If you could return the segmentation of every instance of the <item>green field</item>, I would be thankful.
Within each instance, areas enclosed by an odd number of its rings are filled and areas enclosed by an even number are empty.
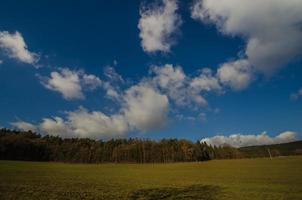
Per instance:
[[[249,200],[258,200],[262,199],[277,200],[302,200],[302,157],[281,157],[271,160],[266,158],[256,159],[228,160],[215,160],[207,162],[191,163],[161,164],[73,164],[38,162],[4,161],[0,161],[0,199],[103,199],[107,200],[114,199],[183,199],[222,200],[226,199]]]

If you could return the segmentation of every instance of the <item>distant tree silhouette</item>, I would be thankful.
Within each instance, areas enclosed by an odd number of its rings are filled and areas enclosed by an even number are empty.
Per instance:
[[[247,147],[237,149],[227,145],[218,147],[214,147],[198,141],[194,143],[188,140],[168,139],[163,139],[158,141],[152,140],[135,138],[123,139],[113,139],[106,141],[98,141],[85,138],[79,138],[63,139],[57,136],[41,136],[30,131],[18,131],[6,129],[0,129],[0,159],[13,160],[48,161],[82,163],[103,163],[108,162],[121,163],[125,162],[129,163],[160,163],[183,162],[204,161],[214,159],[227,159],[249,157],[256,157],[267,156],[266,148],[262,147]],[[302,142],[295,144],[293,149],[288,145],[283,148],[278,148],[280,145],[270,147],[272,151],[273,156],[299,154],[301,154]]]

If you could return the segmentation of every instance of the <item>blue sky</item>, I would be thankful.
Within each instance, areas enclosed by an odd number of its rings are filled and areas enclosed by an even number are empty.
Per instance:
[[[263,9],[257,9],[260,0],[253,3],[243,2],[238,6],[236,0],[224,1],[218,6],[213,0],[201,1],[181,1],[168,0],[152,2],[142,1],[29,1],[2,1],[0,12],[0,99],[0,126],[25,129],[29,126],[42,134],[56,134],[66,137],[90,137],[100,139],[107,139],[113,137],[136,137],[153,138],[174,137],[195,140],[216,135],[247,134],[258,135],[266,131],[270,138],[287,131],[295,132],[297,138],[302,130],[302,90],[301,67],[302,37],[301,29],[292,24],[302,24],[301,3],[297,2],[284,3],[264,2]],[[27,46],[22,45],[18,39],[15,43],[17,31]],[[255,13],[242,12],[246,8],[250,8]],[[72,78],[78,79],[67,87]],[[193,80],[201,82],[193,87]],[[108,90],[116,92],[113,96]],[[290,8],[292,14],[287,13]]]

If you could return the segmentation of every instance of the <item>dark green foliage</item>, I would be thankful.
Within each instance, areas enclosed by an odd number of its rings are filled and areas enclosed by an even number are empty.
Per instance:
[[[195,144],[187,140],[167,139],[163,139],[159,141],[139,139],[114,139],[107,141],[97,141],[85,138],[81,138],[63,139],[59,137],[49,136],[42,137],[29,131],[25,132],[11,131],[7,129],[0,129],[0,159],[11,160],[47,161],[73,162],[76,163],[98,163],[111,162],[120,163],[124,162],[139,163],[163,163],[191,161],[201,161],[213,159],[210,147],[205,144],[195,143]]]
[[[121,163],[159,163],[182,162],[204,161],[214,159],[227,159],[240,158],[263,157],[269,157],[268,148],[273,156],[290,155],[295,155],[302,154],[302,141],[293,143],[264,146],[246,147],[237,149],[227,145],[218,147],[213,147],[198,141],[195,143],[187,140],[169,139],[163,139],[159,141],[140,139],[114,139],[107,141],[97,141],[85,138],[81,138],[63,139],[59,137],[49,136],[41,136],[30,131],[26,132],[13,131],[6,129],[0,129],[0,159],[5,160],[51,161],[81,163],[104,163],[108,162]]]
[[[0,159],[4,159],[25,160],[30,160],[45,161],[49,160],[50,151],[47,146],[46,141],[45,141],[38,135],[30,131],[22,133],[22,134],[18,132],[5,129],[1,129],[3,130],[0,130]]]

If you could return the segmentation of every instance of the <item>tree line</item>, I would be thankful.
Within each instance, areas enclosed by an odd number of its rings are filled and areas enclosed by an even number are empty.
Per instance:
[[[213,147],[203,143],[180,139],[163,139],[158,141],[146,139],[133,138],[125,139],[113,139],[106,141],[83,138],[78,138],[64,139],[57,136],[42,136],[30,131],[18,131],[6,129],[0,129],[0,159],[13,160],[48,161],[84,163],[104,163],[109,162],[120,163],[124,162],[137,163],[158,163],[181,162],[189,162],[210,160],[216,158],[233,158],[239,155],[237,149],[230,147]]]
[[[83,138],[76,138],[64,139],[57,136],[42,136],[30,131],[18,131],[6,129],[0,129],[0,159],[5,160],[51,161],[60,162],[87,163],[105,163],[109,162],[116,163],[160,163],[204,161],[214,159],[224,159],[258,157],[267,157],[267,147],[263,146],[258,147],[236,148],[226,145],[219,147],[208,145],[199,141],[194,142],[182,139],[169,139],[153,140],[136,138],[122,139],[113,139],[106,141]],[[281,145],[272,146],[271,151],[273,156],[302,154],[302,142],[294,144],[296,145],[287,144],[285,148]],[[288,147],[294,147],[292,150]]]

